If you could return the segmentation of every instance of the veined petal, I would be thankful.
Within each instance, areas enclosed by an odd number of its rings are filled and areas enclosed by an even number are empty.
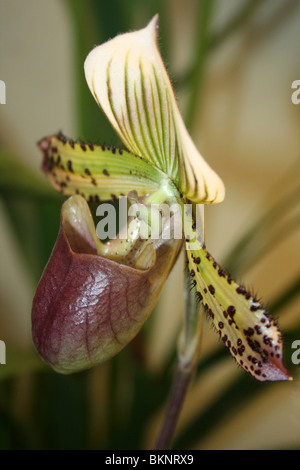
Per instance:
[[[225,192],[223,183],[213,170],[209,166],[197,150],[186,129],[179,111],[171,84],[157,46],[156,33],[158,16],[155,16],[145,29],[120,35],[109,41],[95,48],[88,56],[85,62],[85,73],[88,85],[98,104],[103,110],[125,145],[131,152],[144,158],[160,169],[170,177],[185,196],[192,201],[206,203],[215,203],[223,201]]]
[[[110,200],[123,195],[128,195],[133,189],[142,197],[159,189],[162,181],[168,178],[160,170],[138,156],[132,154],[127,151],[109,146],[100,146],[89,144],[77,143],[61,134],[54,136],[46,137],[39,142],[39,146],[44,154],[43,169],[54,188],[64,195],[69,196],[80,193],[88,201]]]
[[[97,254],[95,235],[95,229],[91,224],[92,219],[87,203],[79,195],[67,200],[62,209],[60,231],[53,251],[38,286],[33,300],[32,315],[32,325],[33,341],[41,357],[57,371],[66,374],[75,372],[89,368],[112,357],[125,347],[139,331],[151,312],[158,298],[167,276],[175,261],[181,246],[181,240],[167,240],[155,248],[154,264],[148,269],[149,256],[139,257],[139,268],[122,264]]]

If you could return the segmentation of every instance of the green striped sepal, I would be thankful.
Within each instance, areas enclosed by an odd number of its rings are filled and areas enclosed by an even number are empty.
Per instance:
[[[87,82],[94,97],[119,135],[125,146],[134,154],[141,156],[168,175],[182,194],[192,201],[200,203],[215,203],[223,201],[225,192],[223,183],[213,170],[209,166],[197,150],[186,129],[179,111],[171,84],[159,52],[156,39],[157,17],[156,15],[145,29],[120,35],[94,49],[88,56],[85,62],[85,73]]]

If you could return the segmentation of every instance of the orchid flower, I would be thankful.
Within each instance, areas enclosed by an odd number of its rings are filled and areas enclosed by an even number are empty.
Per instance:
[[[181,220],[186,247],[187,265],[197,299],[202,303],[212,320],[220,337],[240,366],[260,381],[286,380],[291,379],[282,362],[282,342],[280,332],[276,324],[259,301],[227,274],[207,251],[196,217],[198,205],[220,203],[225,197],[224,184],[199,153],[186,129],[179,111],[169,78],[159,52],[156,39],[157,15],[144,29],[119,35],[91,51],[84,64],[87,83],[94,97],[121,139],[126,149],[75,142],[60,134],[44,138],[38,144],[44,155],[43,169],[54,188],[69,198],[62,207],[60,232],[53,252],[37,289],[33,303],[32,318],[34,342],[40,355],[56,370],[63,373],[70,373],[93,366],[117,354],[138,332],[154,307],[164,283],[177,258],[183,241],[174,237],[174,228]],[[177,205],[180,209],[163,218],[159,233],[169,230],[170,237],[139,239],[141,219],[139,215],[130,217],[134,230],[124,239],[118,235],[105,244],[99,240],[87,201],[96,202],[118,199],[127,196],[132,203]]]

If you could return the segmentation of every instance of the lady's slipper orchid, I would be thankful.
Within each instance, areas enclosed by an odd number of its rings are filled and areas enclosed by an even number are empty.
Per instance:
[[[187,132],[177,106],[172,87],[157,47],[156,36],[157,16],[141,31],[123,34],[94,49],[88,56],[85,63],[86,79],[92,93],[128,150],[77,143],[60,135],[44,138],[39,145],[44,154],[43,168],[53,186],[63,194],[70,197],[63,206],[59,236],[34,298],[32,316],[34,341],[41,356],[57,370],[66,373],[84,369],[111,357],[122,349],[137,333],[153,308],[166,278],[175,261],[181,245],[172,232],[169,241],[162,237],[158,240],[138,240],[140,216],[130,218],[135,227],[124,242],[119,236],[104,245],[98,238],[86,200],[95,202],[126,196],[144,204],[176,203],[182,209],[163,219],[160,235],[183,220],[183,235],[186,240],[188,267],[197,297],[204,304],[222,339],[239,364],[260,381],[290,379],[289,375],[282,363],[282,341],[278,328],[259,302],[225,273],[206,250],[195,219],[196,204],[222,202],[225,193],[223,183],[200,155]]]
[[[98,239],[88,205],[81,196],[73,196],[66,201],[62,209],[60,230],[56,244],[39,285],[33,303],[33,339],[40,354],[57,372],[68,373],[84,369],[110,358],[122,349],[137,333],[151,312],[159,295],[165,279],[173,265],[181,245],[180,240],[171,240],[157,246],[145,255],[144,250],[131,267],[129,259],[126,264],[97,255],[97,244],[101,243]]]

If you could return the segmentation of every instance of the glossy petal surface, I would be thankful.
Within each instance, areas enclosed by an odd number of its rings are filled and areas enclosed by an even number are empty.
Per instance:
[[[112,357],[127,345],[139,331],[151,312],[157,300],[167,276],[176,258],[182,241],[162,243],[157,249],[155,263],[151,269],[136,269],[97,255],[95,243],[88,232],[89,220],[85,222],[81,213],[79,226],[80,231],[63,215],[60,230],[54,249],[39,284],[33,301],[32,318],[32,329],[34,343],[41,357],[56,370],[62,373],[71,373],[88,368]]]

